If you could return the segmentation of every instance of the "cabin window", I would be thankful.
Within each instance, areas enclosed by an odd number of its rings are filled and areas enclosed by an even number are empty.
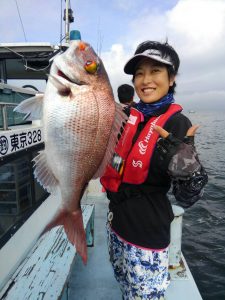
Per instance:
[[[4,114],[6,115],[7,121],[7,125],[10,126],[19,125],[28,123],[32,123],[29,121],[24,120],[24,114],[21,114],[13,111],[16,106],[22,101],[35,95],[30,94],[26,94],[18,91],[14,91],[14,90],[8,87],[1,87],[0,85],[0,110],[1,108],[0,115],[0,128],[4,128],[5,124],[4,123]]]

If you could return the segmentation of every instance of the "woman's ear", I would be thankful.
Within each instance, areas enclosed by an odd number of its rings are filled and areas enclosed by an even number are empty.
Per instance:
[[[176,78],[175,75],[171,75],[170,79],[169,80],[169,86],[173,86],[174,83]]]

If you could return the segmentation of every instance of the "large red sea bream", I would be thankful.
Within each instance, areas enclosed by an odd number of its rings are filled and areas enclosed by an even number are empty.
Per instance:
[[[46,90],[43,96],[38,96],[24,101],[17,107],[15,111],[26,113],[29,119],[37,119],[38,113],[42,112],[45,148],[35,159],[35,175],[40,183],[50,192],[60,190],[62,202],[61,208],[47,227],[47,231],[56,225],[63,225],[70,242],[74,244],[84,263],[87,261],[87,254],[86,241],[80,205],[82,195],[89,181],[102,175],[104,169],[110,158],[116,143],[118,132],[125,117],[121,110],[120,105],[115,103],[110,83],[102,62],[88,43],[80,41],[73,41],[68,49],[62,54],[55,58],[52,65]]]

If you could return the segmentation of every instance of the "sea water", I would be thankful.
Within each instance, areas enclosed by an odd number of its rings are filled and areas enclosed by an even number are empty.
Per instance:
[[[209,181],[205,188],[205,192],[203,198],[191,208],[185,211],[183,222],[182,250],[184,254],[201,294],[204,300],[225,300],[225,113],[221,112],[211,112],[203,113],[195,112],[197,113],[186,114],[194,124],[200,125],[195,138],[196,147],[201,161],[208,173]]]

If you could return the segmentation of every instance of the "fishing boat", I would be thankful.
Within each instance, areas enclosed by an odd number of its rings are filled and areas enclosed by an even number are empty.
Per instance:
[[[33,165],[32,160],[40,150],[44,149],[44,141],[41,120],[29,122],[24,121],[23,116],[13,111],[14,107],[23,100],[42,92],[34,83],[40,81],[44,84],[47,80],[47,76],[52,59],[69,46],[70,40],[80,34],[76,31],[69,31],[69,24],[73,21],[71,8],[66,0],[65,19],[65,44],[53,45],[49,43],[0,43],[0,137],[0,295],[0,299],[18,300],[33,299],[93,299],[93,292],[96,299],[120,299],[120,292],[113,276],[112,270],[107,256],[105,227],[107,207],[107,199],[98,180],[91,181],[82,200],[83,204],[82,208],[87,235],[87,243],[93,246],[89,251],[89,259],[87,267],[83,266],[76,255],[76,251],[68,242],[61,228],[55,228],[40,238],[41,233],[59,207],[60,203],[56,196],[47,193],[34,178],[32,170]],[[175,206],[176,216],[172,236],[173,249],[171,248],[170,270],[172,281],[166,295],[166,300],[197,300],[202,299],[184,257],[181,253],[181,223],[183,211]],[[10,84],[10,80],[24,81],[21,87]],[[95,234],[95,244],[93,240],[93,230]],[[24,84],[25,79],[29,82]]]

